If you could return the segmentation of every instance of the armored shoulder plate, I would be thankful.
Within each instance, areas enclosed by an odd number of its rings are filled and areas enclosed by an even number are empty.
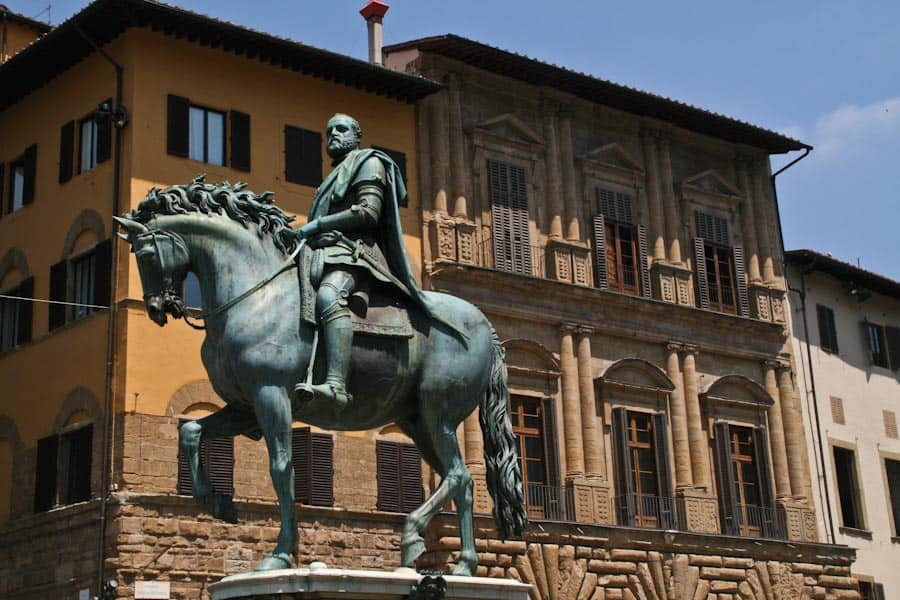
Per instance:
[[[377,182],[384,186],[387,180],[384,166],[380,159],[375,156],[370,156],[360,167],[354,182],[355,187],[363,183]]]

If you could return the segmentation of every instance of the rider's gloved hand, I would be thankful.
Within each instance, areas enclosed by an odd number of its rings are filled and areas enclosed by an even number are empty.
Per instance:
[[[300,228],[297,232],[297,236],[301,238],[309,238],[314,236],[318,234],[321,230],[320,223],[319,219],[314,219]]]

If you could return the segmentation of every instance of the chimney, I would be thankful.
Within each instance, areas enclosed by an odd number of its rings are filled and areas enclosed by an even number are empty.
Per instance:
[[[369,62],[378,65],[383,65],[382,54],[383,37],[382,34],[382,21],[384,16],[390,7],[379,0],[370,0],[360,11],[360,13],[366,21],[368,30]]]

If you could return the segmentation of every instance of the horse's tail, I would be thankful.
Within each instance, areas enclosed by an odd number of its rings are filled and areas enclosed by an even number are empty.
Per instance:
[[[504,352],[496,333],[492,329],[493,345],[493,359],[489,386],[482,399],[480,407],[480,423],[484,440],[484,451],[486,462],[486,479],[488,490],[494,502],[493,515],[500,537],[504,539],[521,537],[527,523],[521,468],[517,452],[516,438],[512,430],[509,413],[509,397],[507,385],[507,373],[504,361]]]

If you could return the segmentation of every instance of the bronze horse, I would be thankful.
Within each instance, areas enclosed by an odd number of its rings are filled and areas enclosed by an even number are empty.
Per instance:
[[[270,473],[280,506],[281,526],[275,549],[260,562],[256,570],[288,568],[298,549],[291,450],[291,424],[295,420],[333,430],[364,430],[395,423],[414,441],[425,461],[442,477],[439,487],[405,520],[401,540],[401,563],[410,566],[426,549],[420,533],[449,500],[456,502],[462,548],[454,574],[471,575],[477,563],[472,515],[472,478],[462,459],[456,437],[457,426],[479,405],[489,490],[494,502],[494,518],[501,538],[520,537],[526,523],[520,466],[509,418],[507,380],[502,347],[490,323],[474,305],[449,295],[426,291],[439,313],[467,336],[468,340],[411,308],[412,337],[354,336],[349,383],[353,401],[341,412],[328,405],[292,403],[291,392],[296,381],[306,378],[315,345],[315,329],[300,318],[303,300],[296,272],[297,254],[307,251],[288,224],[293,220],[271,202],[270,194],[256,195],[237,184],[207,185],[200,176],[188,185],[151,190],[137,209],[116,219],[136,256],[149,317],[162,327],[169,313],[176,318],[185,316],[180,291],[189,270],[199,277],[206,332],[201,354],[213,389],[228,404],[222,410],[180,427],[180,448],[190,461],[194,496],[205,503],[216,517],[236,522],[232,497],[216,492],[201,467],[199,453],[201,440],[245,434],[265,438],[270,460]],[[322,378],[317,369],[309,369],[310,377]]]

